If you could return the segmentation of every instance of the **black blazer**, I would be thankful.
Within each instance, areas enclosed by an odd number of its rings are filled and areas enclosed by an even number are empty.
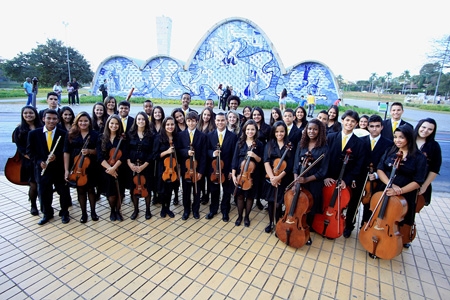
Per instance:
[[[393,141],[383,137],[383,136],[380,137],[373,150],[371,150],[371,146],[370,135],[365,136],[360,138],[364,144],[365,149],[368,151],[366,157],[366,161],[364,165],[364,167],[369,167],[370,163],[372,163],[374,171],[378,170],[377,169],[378,164],[381,158],[386,151],[387,150],[391,148],[393,144]],[[363,168],[362,172],[366,173],[367,171],[368,170]]]
[[[224,163],[223,172],[226,178],[231,171],[231,166],[235,147],[238,141],[237,135],[227,129],[226,128],[226,132],[221,148],[221,159]],[[213,157],[213,153],[217,148],[218,142],[219,144],[217,128],[208,134],[208,157],[211,159],[208,161],[212,161],[216,158]],[[211,174],[212,169],[212,165],[208,167],[211,171],[207,174]]]
[[[207,141],[207,136],[199,130],[195,130],[192,146],[193,146],[195,153],[195,159],[197,162],[197,172],[205,176],[206,167],[207,149],[208,142]],[[190,149],[190,141],[189,130],[185,130],[178,134],[178,142],[177,140],[178,147],[175,148],[179,151],[178,157],[182,160],[178,163],[180,164],[182,176],[183,176],[187,170],[185,161],[191,157],[187,154]]]
[[[292,148],[291,152],[294,153],[295,153],[299,143],[301,139],[302,134],[302,130],[300,130],[294,123],[289,133],[288,138],[289,142],[291,142],[293,148]]]
[[[391,119],[386,119],[388,120],[384,120],[382,124],[383,126],[383,128],[381,132],[382,137],[384,137],[390,140],[393,140],[392,121]],[[414,127],[409,123],[401,119],[401,121],[399,125],[397,127],[401,126],[406,124],[407,125],[411,126],[412,129]]]
[[[35,174],[38,184],[39,182],[40,176],[42,169],[40,165],[42,161],[46,161],[50,152],[48,149],[47,142],[46,133],[43,132],[43,127],[35,129],[29,132],[28,136],[26,152],[30,159],[34,163]],[[48,165],[44,175],[50,174],[54,175],[60,172],[62,177],[64,173],[64,166],[63,155],[64,143],[66,132],[56,127],[55,128],[55,132],[51,148],[53,150],[57,141],[59,137],[61,137],[57,147],[54,152],[55,157],[56,155],[56,160],[52,162]]]
[[[130,116],[128,116],[127,120],[126,129],[123,130],[127,133],[127,131],[128,133],[131,128],[134,122],[134,118]],[[122,118],[119,115],[120,119]]]
[[[326,178],[338,179],[341,170],[343,165],[343,160],[345,156],[347,149],[351,149],[352,153],[350,155],[349,160],[346,166],[343,179],[348,187],[354,179],[356,181],[361,172],[362,167],[365,161],[365,154],[370,148],[366,149],[361,139],[354,134],[352,136],[347,142],[347,143],[343,151],[342,149],[342,132],[338,132],[336,133],[330,133],[327,137],[327,142],[329,149],[329,155],[326,155],[328,169]]]

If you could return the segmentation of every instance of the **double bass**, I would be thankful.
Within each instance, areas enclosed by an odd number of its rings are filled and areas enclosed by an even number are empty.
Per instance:
[[[285,214],[276,224],[276,234],[279,239],[287,245],[296,248],[301,248],[310,239],[310,229],[306,222],[306,214],[310,211],[313,204],[313,197],[309,191],[301,188],[301,184],[295,179],[295,192],[291,189],[292,185],[291,183],[286,190],[284,197],[284,201],[286,209]],[[307,152],[303,158],[302,166],[299,177],[301,177],[312,167],[310,166],[307,170],[307,167],[312,159],[311,153]],[[321,160],[322,156],[315,161]]]
[[[343,163],[338,179],[330,187],[324,186],[323,189],[323,213],[315,215],[312,226],[315,231],[325,237],[333,239],[342,236],[345,225],[345,218],[343,214],[343,211],[347,206],[350,200],[350,192],[348,187],[341,189],[341,184],[345,169],[352,152],[350,148],[346,150],[346,154],[344,158]]]
[[[88,145],[90,140],[90,136],[88,136],[80,152],[74,159],[74,163],[68,177],[68,182],[70,186],[74,187],[78,186],[79,187],[83,186],[87,184],[88,179],[86,171],[90,163],[90,158],[82,154],[82,150],[86,149]]]
[[[407,201],[401,196],[386,196],[387,189],[392,187],[396,171],[403,156],[403,152],[399,151],[391,172],[389,180],[384,191],[375,193],[371,198],[370,209],[373,213],[368,221],[364,223],[363,228],[359,233],[359,239],[362,246],[372,255],[384,259],[392,259],[401,253],[403,246],[402,237],[398,227],[398,222],[402,221],[408,209]]]

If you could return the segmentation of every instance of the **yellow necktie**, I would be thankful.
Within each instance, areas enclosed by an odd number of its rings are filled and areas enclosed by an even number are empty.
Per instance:
[[[219,133],[219,145],[222,146],[223,140],[223,133]]]
[[[126,130],[126,125],[125,120],[126,122],[126,118],[122,118],[123,131],[125,132]]]
[[[371,142],[371,150],[373,150],[375,145],[375,139],[372,139]]]
[[[290,133],[290,131],[292,127],[290,128],[288,128],[288,136]]]
[[[47,131],[47,142],[48,150],[51,151],[52,141],[52,131]]]
[[[345,135],[343,136],[342,145],[342,151],[343,151],[346,145],[347,139],[347,135]]]
[[[392,129],[394,133],[396,129],[398,124],[398,121],[394,121],[393,124]]]
[[[190,142],[192,145],[193,139],[193,133],[191,130],[190,135]]]

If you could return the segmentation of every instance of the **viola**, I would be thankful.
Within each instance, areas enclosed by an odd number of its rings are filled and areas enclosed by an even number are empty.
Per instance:
[[[136,173],[133,178],[133,182],[135,185],[133,192],[134,195],[139,195],[139,196],[144,198],[148,196],[148,191],[146,187],[145,186],[146,180],[144,175],[143,177],[140,173]],[[138,159],[137,161],[137,165],[138,167],[140,166],[140,162]]]
[[[237,177],[237,180],[238,184],[236,187],[234,195],[237,191],[237,187],[243,190],[248,190],[252,187],[253,183],[253,181],[251,175],[254,170],[256,165],[252,160],[251,162],[251,157],[247,155],[245,159],[241,162],[240,169],[240,173]],[[256,143],[257,142],[253,141],[252,145],[249,150],[249,151],[253,151],[256,147]]]
[[[219,150],[219,155],[213,160],[212,165],[213,171],[210,176],[210,179],[212,183],[217,184],[222,184],[225,180],[225,176],[222,171],[224,166],[224,163],[222,159],[221,161],[220,154],[220,144],[217,144],[216,150]]]
[[[276,224],[276,233],[278,238],[287,245],[296,248],[300,248],[310,239],[310,229],[306,222],[306,215],[311,209],[313,202],[313,197],[309,191],[301,188],[301,184],[296,182],[295,193],[291,188],[284,194],[285,214]],[[305,170],[312,158],[311,153],[307,152],[303,158],[303,160],[300,174],[306,174]]]
[[[345,218],[343,214],[343,211],[347,206],[350,200],[350,192],[347,186],[344,190],[340,187],[345,169],[352,151],[349,147],[346,152],[341,170],[338,179],[330,187],[324,186],[323,191],[323,213],[315,215],[312,226],[315,231],[325,237],[334,239],[340,237],[343,233],[345,225]]]
[[[374,173],[373,163],[370,163],[369,167],[369,171],[366,178],[366,182],[364,187],[362,201],[360,201],[364,204],[368,204],[369,203],[377,184],[376,185],[376,181],[373,181],[369,180],[369,175]]]
[[[177,161],[175,153],[172,151],[170,154],[170,156],[165,158],[163,164],[164,162],[164,171],[162,175],[162,180],[166,182],[174,182],[179,179],[178,178],[177,170],[176,169],[177,165]],[[173,148],[173,144],[174,143],[170,142],[170,148]]]
[[[70,185],[74,187],[75,186],[81,187],[87,184],[88,177],[86,171],[90,164],[90,159],[84,155],[82,154],[82,150],[86,150],[90,140],[90,136],[88,136],[80,152],[74,159],[74,163],[68,177],[68,181]]]
[[[290,141],[286,146],[286,147],[281,157],[282,158],[276,158],[273,163],[272,169],[273,173],[274,176],[278,176],[280,174],[286,169],[287,163],[285,159],[288,152],[289,151],[292,149],[292,145]],[[266,178],[269,178],[269,176],[270,175],[266,174]]]
[[[370,209],[373,213],[368,221],[364,223],[363,228],[359,233],[359,239],[362,246],[370,253],[377,257],[384,259],[391,259],[400,254],[403,248],[402,236],[398,227],[398,222],[402,221],[406,213],[408,208],[406,200],[401,196],[386,196],[387,189],[392,187],[395,174],[403,155],[401,151],[399,151],[395,160],[389,180],[384,191],[375,193],[371,198]]]

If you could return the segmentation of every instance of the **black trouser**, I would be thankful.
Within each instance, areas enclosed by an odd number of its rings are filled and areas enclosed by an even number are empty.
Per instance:
[[[61,216],[68,215],[68,210],[70,198],[70,191],[63,178],[64,176],[61,174],[52,174],[49,171],[48,173],[39,178],[38,189],[38,193],[41,209],[45,217],[53,217],[54,213],[54,210],[52,206],[53,196],[53,185],[55,186],[56,190],[60,197]]]
[[[231,198],[230,187],[233,181],[229,180],[225,180],[223,184],[222,183],[223,195],[222,200],[220,204],[220,210],[222,214],[229,214],[231,208],[230,201]],[[220,197],[220,185],[209,182],[209,186],[211,193],[211,197],[210,212],[214,214],[218,213]]]
[[[192,204],[192,211],[195,213],[199,213],[200,203],[200,189],[197,181],[197,192],[195,193],[194,182],[190,182],[186,181],[183,177],[183,200],[184,212],[186,213],[190,213],[191,211],[191,195],[194,194],[194,200]]]

